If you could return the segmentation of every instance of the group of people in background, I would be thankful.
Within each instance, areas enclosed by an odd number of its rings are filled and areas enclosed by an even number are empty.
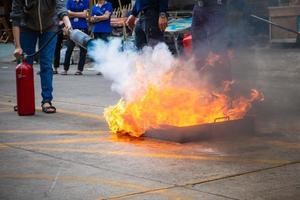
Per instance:
[[[136,1],[133,7],[131,14],[126,21],[126,25],[135,32],[135,39],[136,47],[139,49],[146,45],[154,46],[156,44],[164,40],[164,36],[163,34],[168,22],[167,18],[168,0],[142,0],[140,1]],[[112,28],[110,22],[110,18],[113,11],[112,3],[104,0],[98,0],[96,4],[92,8],[90,13],[88,13],[89,9],[89,0],[68,0],[66,6],[73,29],[78,29],[86,33],[89,31],[89,25],[92,26],[91,32],[95,39],[100,39],[107,41],[112,32]],[[65,44],[67,49],[66,50],[64,61],[64,71],[61,72],[61,75],[67,75],[69,70],[71,57],[75,44],[72,40],[68,39]],[[85,49],[80,47],[79,59],[75,75],[81,75],[84,68],[87,53]],[[59,67],[60,51],[63,36],[60,35],[57,42],[53,73],[57,75],[58,71],[57,68]],[[138,22],[136,24],[136,18],[139,18]]]
[[[78,29],[88,34],[89,30],[89,25],[92,25],[92,33],[95,39],[101,39],[108,42],[108,38],[111,34],[112,30],[110,23],[110,19],[113,9],[111,3],[104,0],[98,0],[96,4],[92,8],[90,14],[88,13],[89,9],[89,0],[67,0],[66,7],[71,23],[73,29]],[[63,65],[64,69],[61,73],[61,75],[67,75],[69,70],[72,53],[76,44],[71,40],[67,38],[66,44],[66,50]],[[55,52],[55,56],[53,68],[53,73],[58,75],[58,69],[60,62],[60,50],[62,46],[63,38],[63,34],[59,34],[58,38]],[[86,59],[87,50],[82,47],[78,47],[80,48],[79,59],[75,75],[82,75]]]

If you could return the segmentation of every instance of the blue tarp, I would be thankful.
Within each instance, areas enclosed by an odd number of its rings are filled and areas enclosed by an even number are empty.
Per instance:
[[[180,32],[185,31],[191,28],[192,20],[191,16],[190,18],[185,18],[171,19],[168,24],[168,27],[166,28],[166,32],[172,33],[176,32]]]

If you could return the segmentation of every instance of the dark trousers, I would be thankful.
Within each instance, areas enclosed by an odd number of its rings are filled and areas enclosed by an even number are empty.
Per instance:
[[[54,68],[59,68],[60,62],[60,52],[62,47],[63,39],[63,34],[61,31],[61,33],[57,35],[57,41],[55,49],[54,60]]]
[[[192,32],[193,53],[194,53],[196,60],[196,67],[199,72],[201,76],[205,76],[205,79],[209,80],[212,85],[217,86],[221,86],[223,82],[227,80],[231,80],[231,71],[228,54],[228,38],[226,20],[226,9],[225,5],[219,5],[207,7],[202,7],[196,4],[193,9]],[[220,57],[219,61],[215,62],[213,67],[207,64],[209,57],[214,55],[215,53]]]
[[[155,9],[149,9],[147,10],[142,12],[138,21],[135,28],[135,43],[137,48],[140,49],[147,45],[152,46],[152,47],[159,43],[164,41],[164,34],[159,28],[158,22],[159,16],[159,11]]]
[[[71,56],[74,48],[76,44],[71,40],[69,38],[66,43],[67,48],[65,56],[64,66],[64,70],[67,71],[69,70]],[[87,53],[86,49],[80,47],[80,52],[78,66],[78,71],[83,71],[86,59],[86,55]],[[82,31],[86,33],[87,33],[87,30],[80,30]]]
[[[111,36],[111,33],[99,32],[95,32],[93,33],[94,35],[94,39],[101,39],[105,41],[106,42],[108,42],[108,38]]]
[[[224,6],[208,7],[201,7],[195,4],[193,11],[192,30],[192,36],[194,52],[198,52],[207,48],[213,51],[222,52],[227,48],[228,36],[227,37],[226,11]]]

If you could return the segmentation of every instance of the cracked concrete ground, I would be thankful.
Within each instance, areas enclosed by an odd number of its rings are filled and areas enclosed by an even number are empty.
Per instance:
[[[71,199],[99,200],[104,199],[149,199],[158,200],[162,199],[187,200],[199,199],[203,200],[248,199],[288,199],[297,200],[300,195],[300,93],[300,58],[298,49],[271,48],[239,50],[232,62],[234,79],[242,86],[241,90],[255,87],[264,92],[265,101],[255,106],[252,111],[256,116],[256,131],[253,135],[227,140],[210,140],[184,144],[180,144],[143,138],[118,138],[110,134],[102,113],[105,107],[116,103],[120,99],[118,95],[110,91],[110,82],[99,76],[93,70],[85,70],[84,76],[65,76],[55,75],[54,80],[54,102],[58,112],[52,115],[43,114],[40,109],[40,92],[39,77],[35,74],[36,100],[37,111],[35,116],[20,117],[12,110],[15,103],[15,64],[2,61],[0,67],[0,199],[10,200]],[[75,71],[75,66],[71,68]]]

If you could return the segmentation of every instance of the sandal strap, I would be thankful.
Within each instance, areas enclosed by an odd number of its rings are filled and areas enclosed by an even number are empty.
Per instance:
[[[42,107],[42,111],[46,113],[55,113],[56,111],[56,107],[53,106],[51,102],[45,102],[41,104],[43,105],[40,107]],[[43,106],[47,103],[51,106]],[[53,111],[48,111],[51,109],[53,109]]]
[[[51,101],[47,102],[49,101],[45,102],[42,102],[41,106],[43,106],[48,103],[51,107],[52,106],[52,102]]]

